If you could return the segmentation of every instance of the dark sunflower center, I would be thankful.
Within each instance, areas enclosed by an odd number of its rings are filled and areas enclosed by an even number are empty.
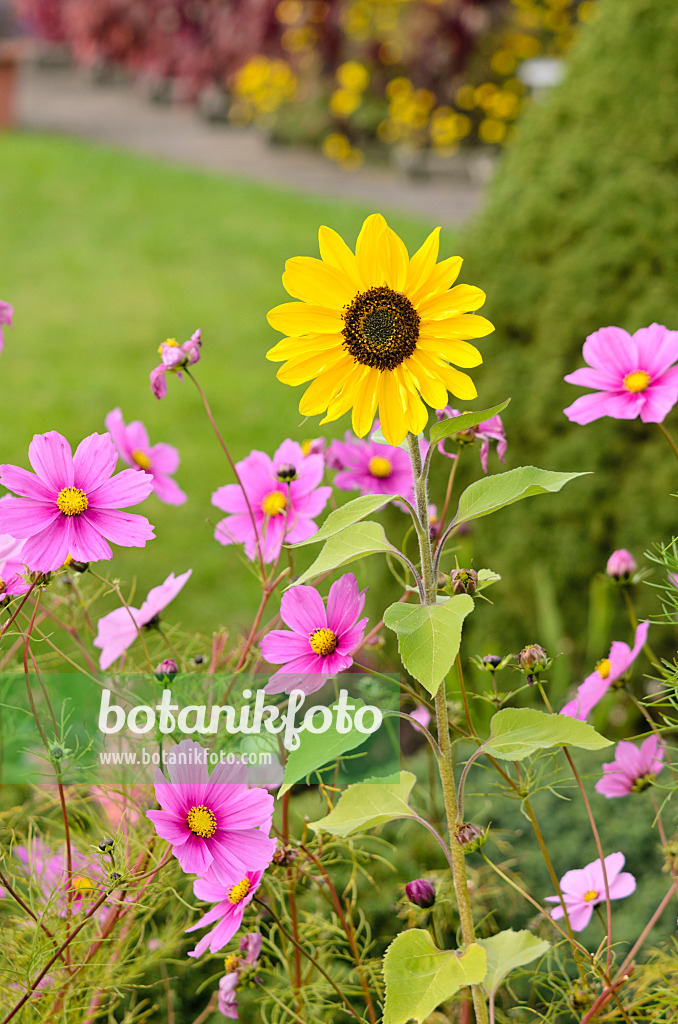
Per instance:
[[[395,369],[414,352],[419,335],[420,317],[408,297],[385,286],[379,286],[358,294],[351,304],[346,307],[343,314],[344,324],[343,333],[345,350],[359,363],[382,371]]]

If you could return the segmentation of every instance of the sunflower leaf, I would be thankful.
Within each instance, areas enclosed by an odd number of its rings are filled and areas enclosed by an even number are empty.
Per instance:
[[[569,481],[587,474],[579,472],[571,473],[549,471],[527,466],[483,478],[470,485],[461,495],[457,512],[453,522],[457,525],[484,516],[525,498],[544,493],[559,491]]]
[[[523,966],[544,955],[552,947],[548,941],[540,939],[529,931],[523,930],[516,932],[511,928],[485,939],[479,939],[477,943],[484,948],[487,956],[487,972],[483,985],[488,994],[496,992],[506,976],[514,969]]]
[[[434,696],[454,661],[460,648],[463,620],[473,610],[474,602],[469,595],[456,595],[443,602],[428,606],[397,603],[390,606],[384,613],[384,624],[397,634],[400,656],[406,670]]]
[[[590,725],[568,716],[546,713],[535,709],[523,708],[506,708],[497,712],[491,719],[490,736],[482,745],[483,750],[495,758],[512,761],[521,760],[540,750],[558,746],[572,746],[584,749],[595,750],[611,745],[611,741],[602,736]]]
[[[398,495],[376,495],[372,494],[361,496],[352,500],[329,514],[317,533],[310,538],[294,545],[295,549],[311,544],[326,540],[365,518],[372,513],[383,507],[391,501],[397,499]]]
[[[386,823],[398,818],[411,817],[415,814],[407,803],[416,778],[413,773],[402,771],[397,779],[374,779],[351,785],[343,792],[331,812],[324,818],[308,824],[315,832],[322,831],[343,837],[359,832],[364,832],[378,825]]]
[[[489,409],[467,412],[433,424],[429,432],[430,442],[434,444],[458,432],[474,427],[500,413],[507,407],[512,399],[508,398],[502,403]]]
[[[387,540],[382,524],[369,521],[350,525],[339,534],[329,538],[318,556],[312,564],[291,586],[296,586],[304,583],[308,580],[370,554],[382,552],[404,560],[402,554]]]
[[[465,986],[480,984],[486,975],[486,952],[479,943],[472,943],[463,951],[439,950],[427,930],[414,928],[403,932],[396,937],[387,949],[384,959],[384,976],[386,988],[386,998],[383,1024],[405,1024],[409,1021],[422,1022],[441,1004]]]

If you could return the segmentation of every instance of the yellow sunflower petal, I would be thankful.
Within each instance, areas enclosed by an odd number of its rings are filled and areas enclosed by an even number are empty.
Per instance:
[[[412,376],[422,397],[427,404],[435,409],[443,408],[447,403],[447,389],[437,372],[438,368],[433,360],[427,359],[425,352],[416,352],[404,364]]]
[[[417,345],[417,351],[433,355],[462,367],[471,368],[482,364],[483,358],[478,349],[464,340],[453,340],[424,336],[420,336]]]
[[[355,255],[337,232],[327,226],[320,226],[319,231],[319,243],[320,253],[323,261],[336,269],[342,271],[355,287],[355,291],[362,291],[362,284]]]
[[[420,397],[413,379],[407,368],[407,364],[403,364],[395,371],[400,376],[407,400],[408,411],[407,416],[408,430],[415,434],[422,433],[428,421],[428,411]]]
[[[366,219],[359,234],[356,245],[356,259],[359,272],[365,290],[384,285],[385,281],[385,271],[382,258],[382,239],[384,232],[387,227],[386,222],[381,214],[373,214]]]
[[[307,382],[336,366],[344,357],[344,352],[340,347],[333,350],[303,355],[297,358],[288,360],[278,371],[276,376],[283,383],[294,386]]]
[[[485,300],[485,292],[471,284],[458,284],[456,288],[452,288],[449,292],[445,292],[441,295],[432,295],[420,302],[417,308],[420,317],[424,320],[436,320],[440,317],[450,316],[451,313],[470,313],[481,307]]]
[[[379,383],[379,416],[381,428],[385,438],[389,444],[396,446],[403,441],[408,431],[408,423],[407,419],[408,409],[407,393],[394,372],[388,370],[381,373]]]
[[[437,294],[450,288],[459,275],[463,261],[461,257],[455,256],[442,261],[435,265],[428,277],[423,279],[420,285],[408,296],[415,305],[430,295]]]
[[[345,363],[339,364],[315,379],[309,386],[302,397],[299,404],[299,412],[304,416],[318,415],[326,410],[329,404],[342,387],[343,383],[353,364],[353,360],[347,357]]]
[[[320,421],[321,425],[336,420],[352,406],[358,395],[358,389],[369,368],[353,361],[353,365],[343,380],[341,389],[339,393],[335,392],[335,396],[329,405],[324,419]]]
[[[386,282],[394,291],[402,292],[405,287],[409,262],[409,255],[406,247],[400,238],[389,226],[385,225],[382,241],[382,251],[381,258],[385,273]]]
[[[270,325],[275,329],[287,335],[298,336],[314,333],[335,333],[340,334],[343,328],[343,322],[338,312],[322,306],[307,304],[303,302],[292,302],[282,304],[269,311],[267,318]]]
[[[339,347],[343,340],[342,336],[337,334],[323,335],[309,335],[302,337],[290,337],[282,339],[266,353],[266,358],[272,361],[281,361],[318,351]]]
[[[463,400],[471,400],[477,398],[477,391],[474,383],[468,375],[450,366],[440,368],[440,375],[447,388],[454,396]]]
[[[428,278],[434,267],[438,256],[439,248],[439,241],[441,228],[437,227],[428,237],[420,248],[410,259],[404,292],[409,296]]]
[[[483,337],[494,331],[494,325],[487,319],[479,315],[469,313],[438,320],[422,320],[420,327],[420,337],[437,337],[452,340],[471,339]]]
[[[359,390],[353,405],[352,420],[353,430],[358,437],[364,437],[369,431],[375,418],[378,397],[377,390],[379,371],[372,368],[361,382]]]
[[[304,302],[316,305],[326,306],[340,310],[352,300],[355,295],[355,288],[344,273],[318,259],[302,256],[287,260],[282,280],[283,286],[290,295]]]

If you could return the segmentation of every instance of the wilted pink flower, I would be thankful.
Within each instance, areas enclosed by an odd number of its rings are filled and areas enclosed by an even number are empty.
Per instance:
[[[26,573],[26,567],[21,557],[24,540],[18,540],[10,535],[4,534],[0,536],[0,599],[11,596],[26,594],[30,589],[30,585],[22,578]],[[0,501],[0,508],[7,499],[3,497]]]
[[[678,360],[678,333],[658,324],[654,323],[631,334],[621,328],[612,326],[600,329],[588,337],[583,347],[584,358],[589,365],[566,376],[565,381],[580,386],[594,389],[598,393],[583,395],[563,411],[571,421],[584,425],[604,416],[620,419],[632,419],[640,417],[643,422],[662,422],[678,399],[678,367],[673,366]]]
[[[152,479],[146,474],[126,470],[111,478],[118,459],[117,452],[108,434],[91,434],[80,443],[73,456],[67,439],[56,431],[34,436],[27,453],[35,474],[12,465],[0,465],[0,483],[20,496],[8,498],[0,504],[0,532],[25,540],[21,555],[29,569],[44,572],[54,571],[63,565],[69,554],[76,560],[84,562],[111,559],[112,551],[107,540],[122,546],[142,547],[156,535],[146,517],[116,510],[142,502],[152,490]]]
[[[481,441],[480,454],[481,463],[484,473],[488,474],[488,458],[492,441],[497,442],[497,455],[503,464],[507,446],[507,442],[503,424],[500,415],[496,415],[483,422],[460,433],[470,443],[477,439]],[[448,405],[444,409],[436,411],[437,419],[442,421],[462,414]],[[438,449],[441,454],[453,459],[457,457],[457,452],[448,452],[445,447],[446,438],[438,443]]]
[[[218,1008],[223,1015],[231,1019],[238,1019],[238,1005],[235,993],[242,973],[255,968],[261,950],[262,942],[262,937],[260,933],[249,933],[240,940],[240,956],[227,957],[224,966],[232,968],[220,979],[218,994]]]
[[[626,643],[617,641],[612,643],[608,658],[599,662],[594,670],[577,689],[577,696],[563,707],[560,714],[585,721],[593,707],[598,703],[609,689],[632,665],[646,641],[650,623],[644,622],[639,624],[636,630],[632,650]]]
[[[606,900],[605,879],[601,862],[598,858],[583,868],[568,871],[559,882],[571,927],[575,931],[581,931],[587,926],[592,916],[595,906]],[[630,895],[635,891],[636,883],[634,876],[628,872],[622,872],[626,859],[620,851],[604,857],[605,870],[611,900],[623,898]],[[550,912],[555,921],[564,917],[564,911],[558,896],[545,897],[547,902],[560,904]]]
[[[291,630],[273,630],[262,639],[260,646],[263,657],[267,662],[286,666],[271,677],[264,690],[269,693],[279,693],[299,689],[308,694],[320,689],[328,677],[348,669],[353,662],[352,654],[363,639],[367,618],[358,619],[365,605],[365,590],[359,592],[355,576],[349,572],[330,586],[326,608],[317,590],[309,586],[295,586],[282,595],[280,614],[283,621]]]
[[[420,725],[413,725],[414,730],[421,731],[418,726],[421,726],[425,729],[427,729],[431,720],[431,713],[425,705],[418,705],[415,709],[410,712],[410,717],[416,721]]]
[[[401,448],[355,437],[350,431],[346,431],[344,442],[336,440],[331,442],[326,457],[328,466],[339,471],[334,480],[335,486],[342,490],[359,490],[363,494],[398,494],[410,501],[414,498],[414,488],[411,464],[408,453]]]
[[[223,882],[210,879],[197,879],[192,887],[196,898],[216,904],[200,920],[185,931],[191,932],[209,925],[215,925],[199,941],[189,956],[200,957],[208,948],[212,954],[220,951],[240,928],[245,909],[254,897],[263,877],[264,869],[234,874]]]
[[[627,549],[620,549],[613,552],[608,560],[606,568],[607,575],[616,580],[626,580],[636,572],[637,568],[637,564],[632,554]]]
[[[280,445],[272,459],[265,453],[255,450],[236,465],[243,490],[238,484],[228,484],[221,487],[212,495],[212,503],[222,510],[231,513],[217,524],[214,536],[222,544],[244,543],[245,553],[251,559],[257,558],[257,537],[264,562],[276,561],[284,541],[292,544],[309,538],[318,531],[318,525],[312,520],[323,511],[331,493],[331,487],[319,487],[324,471],[324,460],[321,454],[304,456],[300,444],[287,439]]]
[[[189,340],[180,345],[175,339],[169,339],[160,345],[158,351],[161,355],[162,363],[150,372],[151,389],[156,398],[160,399],[164,398],[167,392],[167,384],[165,376],[168,372],[175,373],[179,379],[183,381],[182,369],[195,363],[200,360],[201,340],[201,330],[197,329]]]
[[[162,502],[177,505],[184,503],[187,499],[185,494],[170,476],[177,471],[180,460],[178,450],[169,444],[159,443],[151,446],[146,428],[141,421],[134,421],[126,426],[120,409],[116,408],[106,416],[105,423],[122,459],[133,468],[148,473],[153,479],[153,491]]]
[[[639,749],[631,741],[621,741],[616,745],[614,762],[603,763],[603,777],[597,782],[595,787],[598,792],[609,798],[622,797],[634,792],[640,792],[649,787],[658,773],[662,770],[665,749],[659,737],[653,734],[645,739]]]
[[[176,577],[172,572],[162,584],[150,590],[145,601],[139,609],[129,606],[116,609],[101,618],[98,622],[98,632],[93,644],[102,650],[99,661],[101,669],[106,669],[128,649],[137,637],[141,628],[151,625],[161,612],[179,593],[192,574],[190,569]]]
[[[102,895],[104,876],[100,863],[94,863],[76,849],[71,848],[71,870],[70,885],[67,869],[67,855],[65,847],[54,853],[39,836],[34,836],[28,846],[17,846],[14,851],[33,881],[39,888],[46,905],[55,910],[60,917],[66,917],[68,912],[69,892],[70,887],[70,913],[86,910],[91,903]]]
[[[208,752],[196,742],[186,738],[168,751],[169,783],[160,770],[156,772],[155,796],[162,809],[147,812],[159,835],[170,843],[183,871],[203,877],[209,872],[211,881],[231,886],[243,879],[248,873],[261,872],[270,862],[277,844],[275,839],[269,838],[273,807],[273,797],[262,789],[249,787],[237,780],[243,778],[243,766],[219,763],[210,776],[207,766]]]
[[[4,338],[2,325],[6,325],[12,328],[12,319],[14,311],[12,306],[4,301],[0,301],[0,353],[4,346]]]

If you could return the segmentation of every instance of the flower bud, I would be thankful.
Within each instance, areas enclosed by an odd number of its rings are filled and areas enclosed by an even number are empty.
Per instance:
[[[471,595],[476,592],[478,583],[478,576],[475,570],[471,569],[457,569],[450,572],[450,577],[453,594],[467,594]]]
[[[455,837],[458,844],[462,847],[464,854],[469,854],[477,851],[485,844],[487,836],[487,831],[471,823],[462,823],[456,830]]]
[[[618,582],[622,582],[628,581],[633,574],[637,571],[637,564],[631,553],[625,549],[620,549],[613,552],[608,560],[606,568],[607,575]]]
[[[198,654],[193,657],[193,661],[194,665],[198,666],[203,664],[205,660],[204,655]]]
[[[98,849],[103,853],[110,853],[114,847],[115,843],[114,839],[110,838],[105,838],[100,841],[98,845]]]
[[[487,655],[482,658],[482,663],[486,670],[494,673],[498,669],[503,659],[499,656],[493,655]]]
[[[277,479],[282,482],[291,482],[297,478],[297,469],[292,463],[285,463],[278,468],[277,473]]]
[[[520,670],[527,674],[527,681],[531,686],[534,681],[534,677],[546,669],[549,664],[549,659],[544,649],[539,644],[531,644],[523,648],[518,655],[518,661]]]
[[[155,672],[156,679],[161,682],[164,681],[172,681],[179,671],[176,662],[172,659],[165,659],[156,667]]]
[[[411,903],[423,909],[428,909],[435,903],[436,895],[435,889],[431,883],[424,879],[419,879],[408,882],[405,887],[407,896]]]

